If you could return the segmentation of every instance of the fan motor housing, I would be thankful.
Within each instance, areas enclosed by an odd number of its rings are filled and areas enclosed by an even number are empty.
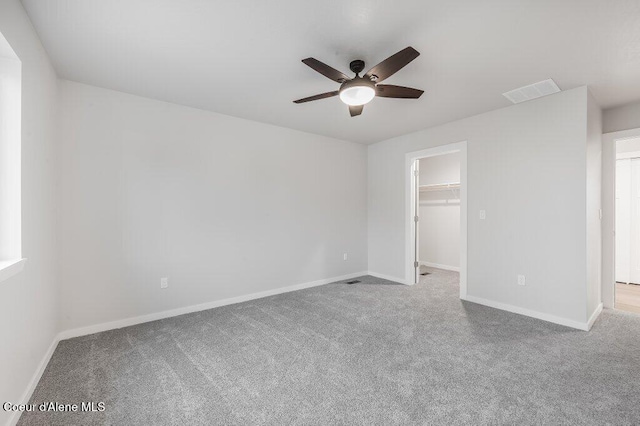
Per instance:
[[[350,67],[351,71],[357,74],[358,74],[363,71],[365,66],[365,62],[361,60],[355,60],[351,62],[350,63]]]
[[[367,78],[359,77],[354,77],[354,78],[345,82],[341,84],[339,92],[340,91],[341,92],[346,89],[350,87],[357,86],[366,86],[370,87],[375,90],[376,86],[375,82],[374,82]]]

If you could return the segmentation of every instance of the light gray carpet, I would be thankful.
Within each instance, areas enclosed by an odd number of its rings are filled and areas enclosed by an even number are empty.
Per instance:
[[[46,425],[99,424],[121,425],[378,424],[577,424],[640,424],[640,316],[606,310],[588,333],[458,300],[458,274],[434,269],[417,286],[404,286],[365,276],[362,284],[349,285],[338,283],[60,342],[31,400],[55,402],[105,401],[107,410],[101,413],[23,413],[20,425]]]

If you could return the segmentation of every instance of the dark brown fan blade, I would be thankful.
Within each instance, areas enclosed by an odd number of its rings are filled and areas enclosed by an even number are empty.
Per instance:
[[[361,105],[357,106],[349,106],[349,110],[351,117],[357,116],[361,114],[363,110],[364,105]]]
[[[313,58],[307,58],[302,60],[302,62],[323,75],[336,82],[341,83],[345,81],[349,80],[349,77],[343,73]]]
[[[331,97],[339,95],[339,91],[331,91],[333,92],[328,92],[304,98],[293,101],[293,102],[298,104],[301,103],[317,100]]]
[[[365,75],[366,78],[378,77],[374,80],[378,83],[394,74],[420,55],[413,47],[408,47],[386,59],[368,71]]]
[[[395,98],[401,98],[416,99],[420,97],[424,92],[423,90],[400,86],[392,85],[386,85],[380,84],[376,86],[376,96],[380,97]]]

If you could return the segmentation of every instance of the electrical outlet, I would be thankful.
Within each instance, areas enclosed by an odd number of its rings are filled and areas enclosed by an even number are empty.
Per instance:
[[[521,286],[525,286],[526,285],[525,276],[523,275],[518,275],[517,278],[517,284]]]
[[[348,255],[349,254],[345,253],[343,255],[343,259],[345,262],[348,258]]]
[[[479,213],[479,218],[482,220],[486,219],[486,211],[484,210],[480,210]]]
[[[168,288],[168,279],[167,277],[163,277],[162,279],[161,277],[161,282],[160,286],[163,290],[164,289]]]

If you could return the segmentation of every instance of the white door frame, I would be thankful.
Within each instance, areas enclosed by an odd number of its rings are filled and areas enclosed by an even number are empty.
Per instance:
[[[412,165],[415,160],[452,153],[460,152],[460,277],[460,298],[465,299],[467,294],[467,141],[458,142],[405,154],[405,182],[406,194],[405,217],[405,239],[406,243],[405,256],[405,283],[411,285],[415,283],[414,277],[415,271],[413,265],[415,257],[415,246],[414,242],[416,229],[414,219],[414,208],[416,200],[416,193],[415,182],[412,172]]]
[[[413,234],[413,258],[414,266],[411,284],[418,283],[420,278],[419,249],[420,222],[414,219],[419,218],[419,199],[420,193],[419,189],[420,181],[420,159],[412,161],[411,171],[413,175],[412,184],[413,196],[413,212],[414,218],[413,223],[414,227]]]
[[[640,128],[603,134],[602,141],[602,219],[601,227],[602,235],[602,301],[605,308],[614,308],[615,298],[615,183],[616,157],[616,142],[632,139],[640,137]]]

